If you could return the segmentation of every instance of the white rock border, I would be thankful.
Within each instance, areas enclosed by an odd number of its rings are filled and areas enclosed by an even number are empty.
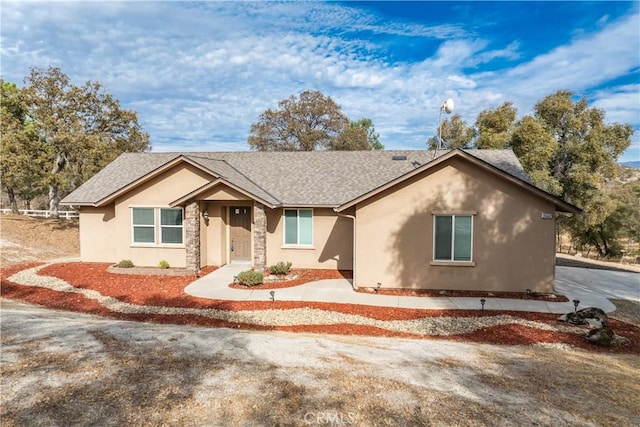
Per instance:
[[[480,317],[427,317],[409,320],[378,320],[363,316],[310,308],[250,310],[233,311],[216,309],[204,309],[141,305],[124,302],[112,297],[106,296],[97,291],[77,288],[59,278],[39,275],[38,271],[54,263],[50,263],[23,270],[10,276],[8,280],[22,286],[39,287],[61,292],[81,294],[85,297],[96,301],[103,307],[115,313],[163,315],[194,315],[239,324],[249,324],[265,326],[297,326],[342,324],[374,327],[394,332],[415,334],[421,336],[447,336],[471,333],[480,329],[500,325],[515,324],[548,331],[583,334],[584,330],[580,327],[560,325],[556,326],[536,321],[531,321],[508,315]]]

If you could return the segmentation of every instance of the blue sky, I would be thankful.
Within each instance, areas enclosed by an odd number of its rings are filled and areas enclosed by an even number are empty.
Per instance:
[[[536,102],[559,89],[568,89],[588,99],[590,105],[606,110],[608,122],[631,123],[637,131],[622,161],[640,161],[640,2],[266,2],[1,2],[1,78],[20,84],[31,67],[59,66],[77,85],[89,80],[99,81],[127,108],[138,112],[140,122],[151,137],[153,151],[246,150],[250,126],[266,108],[276,108],[278,101],[312,88],[332,97],[352,120],[371,118],[386,149],[423,149],[437,127],[439,107],[446,98],[453,98],[458,112],[469,125],[474,122],[479,112],[512,100],[521,116],[529,113]]]

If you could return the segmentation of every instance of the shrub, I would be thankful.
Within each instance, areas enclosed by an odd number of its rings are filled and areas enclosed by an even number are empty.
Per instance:
[[[269,268],[269,272],[274,275],[279,276],[288,274],[293,263],[289,262],[278,262],[277,264],[270,267]]]
[[[162,269],[168,269],[170,267],[168,262],[165,260],[161,260],[159,263],[159,268]]]
[[[249,270],[241,272],[237,275],[237,279],[239,283],[245,286],[255,286],[263,283],[263,275],[261,272],[253,270]]]
[[[116,264],[117,267],[122,268],[133,268],[134,266],[133,262],[130,260],[122,260]]]

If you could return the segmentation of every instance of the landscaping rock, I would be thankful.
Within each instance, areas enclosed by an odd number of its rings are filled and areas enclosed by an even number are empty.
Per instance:
[[[602,328],[607,326],[608,318],[607,314],[602,309],[595,307],[591,307],[565,314],[559,317],[558,320],[572,324],[579,325],[587,325],[593,328]]]
[[[611,328],[605,327],[600,328],[589,331],[586,337],[586,340],[594,344],[601,346],[611,346],[615,340],[616,335]]]

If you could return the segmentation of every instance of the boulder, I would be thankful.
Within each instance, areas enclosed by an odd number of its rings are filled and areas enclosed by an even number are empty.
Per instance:
[[[608,322],[608,316],[602,309],[595,307],[591,307],[565,314],[559,317],[558,320],[577,325],[587,325],[595,329],[606,327]]]
[[[586,337],[586,340],[594,344],[601,346],[610,346],[614,343],[615,339],[615,334],[611,328],[605,327],[600,328],[589,331]]]

